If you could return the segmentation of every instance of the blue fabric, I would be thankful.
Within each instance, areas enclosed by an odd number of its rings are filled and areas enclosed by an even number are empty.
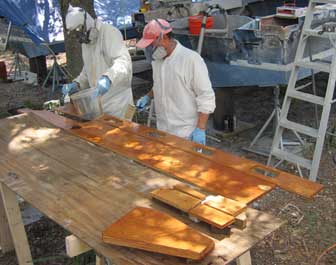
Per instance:
[[[94,8],[97,16],[105,23],[111,24],[121,29],[122,28],[128,27],[132,25],[132,14],[139,11],[140,7],[140,1],[130,0],[94,0]]]
[[[63,27],[58,0],[41,0],[37,1],[33,0],[0,0],[0,16],[6,17],[11,22],[25,31],[35,44],[39,44],[43,42],[50,43],[63,40]]]

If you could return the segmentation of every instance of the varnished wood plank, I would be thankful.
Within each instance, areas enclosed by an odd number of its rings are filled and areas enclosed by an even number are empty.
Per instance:
[[[307,198],[311,198],[319,192],[324,187],[321,184],[312,182],[289,173],[262,164],[254,161],[239,157],[234,155],[214,148],[206,147],[164,132],[128,121],[120,120],[107,115],[99,119],[99,120],[103,122],[127,131],[135,133],[142,136],[180,149],[194,154],[226,166],[239,170],[248,175],[262,179],[275,184],[285,190],[296,193]],[[275,177],[269,177],[261,173],[260,169],[266,172],[271,172]],[[194,150],[198,148],[202,148],[209,151],[202,153]]]
[[[118,119],[112,116],[106,115],[97,120],[110,125],[148,138],[183,150],[211,160],[221,164],[241,171],[248,175],[262,179],[275,184],[281,188],[286,190],[308,198],[314,197],[318,192],[322,190],[323,185],[306,180],[292,174],[262,164],[251,160],[245,159],[217,149],[203,146],[167,133],[132,122]],[[71,104],[69,104],[60,108],[61,112],[76,116],[77,115]],[[195,152],[195,148],[202,148],[209,151],[203,153]],[[261,172],[264,171],[273,173],[273,177],[267,176]]]
[[[186,193],[197,198],[201,199],[203,204],[210,206],[216,209],[231,215],[236,216],[245,211],[247,207],[246,204],[218,195],[216,196],[207,196],[204,194],[193,189],[192,189],[186,185],[180,184],[174,186],[174,189],[176,189]]]
[[[142,265],[155,265],[159,264],[168,265],[185,265],[186,261],[176,258],[137,250],[111,246],[104,244],[101,239],[101,232],[110,224],[125,214],[134,206],[152,207],[168,213],[191,227],[209,235],[216,243],[216,251],[208,255],[203,262],[194,262],[198,265],[204,265],[208,264],[219,255],[228,262],[234,259],[276,229],[282,224],[281,220],[265,213],[251,209],[247,210],[248,221],[246,229],[242,230],[233,229],[230,238],[221,238],[188,219],[171,211],[151,202],[148,198],[148,192],[154,188],[177,185],[177,181],[115,154],[106,149],[95,146],[79,138],[61,131],[40,141],[28,134],[31,139],[27,140],[27,129],[50,128],[50,124],[41,120],[24,116],[18,116],[13,118],[0,121],[0,148],[3,152],[0,157],[0,180],[36,208],[104,256],[113,260],[116,265],[139,265],[139,259]],[[38,136],[42,131],[36,131]],[[22,144],[14,145],[13,142]]]
[[[208,206],[204,204],[199,204],[193,208],[189,211],[189,214],[199,219],[200,220],[212,225],[213,226],[219,229],[223,229],[233,223],[234,223],[235,219],[234,217],[228,214],[211,207]]]
[[[162,189],[157,189],[151,192],[151,194],[154,198],[178,209],[186,213],[188,213],[200,220],[217,228],[223,229],[231,224],[235,221],[235,218],[231,215],[222,211],[212,207],[205,204],[199,199],[192,196],[179,190],[172,189],[166,188],[160,188]]]
[[[111,129],[107,128],[104,124],[98,124],[94,122],[86,123],[79,128],[69,130],[74,134],[111,150],[115,152],[135,160],[147,166],[174,177],[191,183],[201,187],[211,192],[225,196],[245,203],[250,203],[273,189],[275,185],[257,178],[252,178],[234,169],[217,164],[213,162],[183,151],[142,137],[117,128]]]
[[[189,186],[181,184],[178,184],[174,186],[174,189],[181,191],[190,195],[201,200],[204,200],[206,197],[206,195],[202,193],[201,192],[191,188]]]
[[[229,214],[233,216],[236,216],[246,210],[247,206],[246,204],[218,195],[216,196],[208,196],[203,202],[203,204],[210,206],[221,211]]]
[[[210,239],[202,235],[176,219],[164,213],[147,208],[141,207],[137,207],[131,211],[107,228],[103,233],[103,241],[107,243],[146,250],[195,260],[200,260],[214,248],[214,242]]]
[[[198,204],[201,203],[201,200],[196,198],[192,196],[177,190],[164,188],[160,188],[162,189],[157,189],[152,191],[151,193],[152,197],[163,202],[176,208],[184,212],[188,212]]]
[[[21,212],[17,201],[16,194],[12,191],[4,184],[0,184],[0,190],[9,226],[13,241],[18,261],[19,265],[33,265],[33,264],[27,237],[24,226],[22,221]]]

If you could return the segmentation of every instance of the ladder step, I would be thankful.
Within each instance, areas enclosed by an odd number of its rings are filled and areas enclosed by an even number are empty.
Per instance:
[[[296,66],[303,67],[308,69],[312,69],[316,71],[321,71],[329,73],[330,71],[331,65],[330,63],[316,62],[312,62],[303,60],[295,63]]]
[[[278,148],[274,148],[271,153],[271,154],[275,156],[279,159],[288,161],[289,162],[298,164],[310,170],[311,170],[312,166],[312,161],[302,157],[285,151]]]
[[[311,0],[312,3],[317,4],[336,4],[336,0]]]
[[[307,126],[294,122],[285,119],[279,121],[280,126],[281,126],[288,129],[293,130],[312,137],[315,138],[317,138],[318,134],[318,130],[314,128]]]
[[[313,103],[313,104],[324,105],[324,99],[325,98],[321,97],[307,93],[302,92],[298,91],[290,91],[290,89],[287,93],[287,94],[289,97],[297,99],[308,102]]]
[[[336,39],[336,33],[334,32],[324,32],[321,34],[319,34],[320,30],[315,30],[312,29],[308,30],[304,30],[303,33],[305,36],[310,36],[324,38],[330,39],[328,38]]]
[[[321,4],[336,4],[336,0],[311,0],[312,3]]]

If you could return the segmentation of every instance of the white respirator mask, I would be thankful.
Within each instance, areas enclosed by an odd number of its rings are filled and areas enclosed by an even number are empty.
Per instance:
[[[162,60],[167,56],[167,52],[165,48],[161,46],[157,46],[159,47],[154,48],[152,55],[153,60]]]

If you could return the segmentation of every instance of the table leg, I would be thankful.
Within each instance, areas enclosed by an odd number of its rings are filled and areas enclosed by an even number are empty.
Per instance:
[[[96,255],[96,265],[105,265],[104,258],[102,256]]]
[[[9,226],[9,230],[10,230],[19,265],[33,265],[31,254],[27,237],[24,226],[22,220],[21,212],[17,201],[16,194],[12,191],[4,184],[0,184],[1,195],[8,222]]]
[[[2,253],[6,253],[11,251],[14,250],[14,246],[10,231],[9,225],[7,219],[6,213],[1,195],[0,198],[0,245]]]
[[[251,257],[250,252],[251,251],[248,251],[246,252],[237,258],[236,261],[237,265],[252,265]]]

